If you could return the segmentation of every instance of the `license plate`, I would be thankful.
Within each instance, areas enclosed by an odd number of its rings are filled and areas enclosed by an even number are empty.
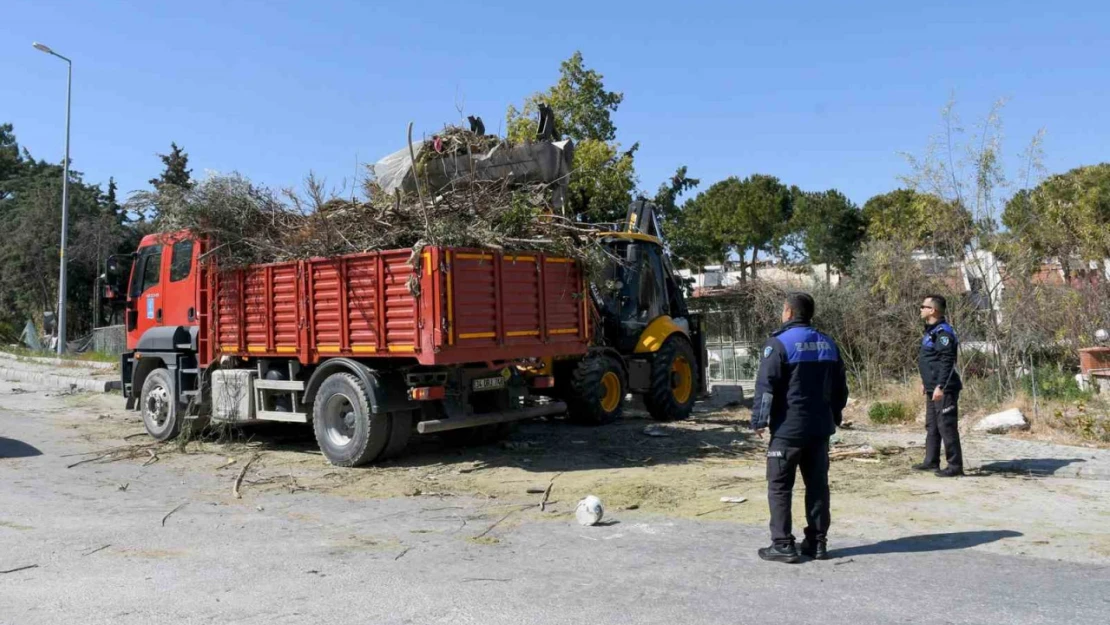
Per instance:
[[[504,377],[491,377],[489,378],[482,378],[473,380],[472,387],[474,391],[483,391],[504,389],[506,382]]]

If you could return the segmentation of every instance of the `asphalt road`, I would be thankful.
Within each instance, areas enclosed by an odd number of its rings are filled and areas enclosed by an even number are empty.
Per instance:
[[[202,472],[178,465],[123,462],[66,467],[97,447],[74,436],[64,425],[66,399],[35,392],[11,396],[8,384],[0,398],[0,571],[35,566],[0,574],[0,623],[311,623],[592,624],[808,623],[861,625],[871,623],[1101,623],[1110,611],[1110,564],[1087,564],[984,553],[977,546],[1018,538],[1019,532],[994,530],[906,536],[878,542],[849,538],[833,541],[831,560],[790,565],[763,563],[754,552],[768,541],[765,527],[610,512],[607,526],[582,528],[569,517],[519,509],[535,498],[514,501],[419,497],[361,502],[303,492],[230,497],[228,473]]]

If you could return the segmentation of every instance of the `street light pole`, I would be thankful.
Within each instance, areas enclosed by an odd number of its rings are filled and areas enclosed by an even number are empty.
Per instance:
[[[72,70],[72,61],[66,57],[62,56],[43,44],[35,42],[32,47],[63,60],[67,63],[67,91],[66,124],[65,155],[63,167],[62,212],[61,235],[59,265],[58,315],[57,322],[58,333],[57,354],[62,355],[66,350],[66,310],[67,262],[66,253],[68,226],[68,171],[70,160],[70,122],[71,100]]]

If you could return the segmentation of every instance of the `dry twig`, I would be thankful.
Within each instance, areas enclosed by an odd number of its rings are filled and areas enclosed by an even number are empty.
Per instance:
[[[179,510],[186,506],[188,502],[186,502],[179,505],[165,515],[162,519],[161,523],[162,527],[165,527],[166,522],[168,518]]]
[[[107,544],[98,548],[83,554],[82,555],[82,556],[86,556],[94,554],[110,547],[111,547],[111,544]]]
[[[241,499],[240,489],[244,476],[251,465],[261,454],[256,452],[244,465],[234,481],[233,488],[233,494],[236,499]]]

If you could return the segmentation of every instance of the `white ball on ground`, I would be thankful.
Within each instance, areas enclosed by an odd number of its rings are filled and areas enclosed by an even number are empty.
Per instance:
[[[600,499],[595,496],[590,495],[580,501],[577,505],[575,514],[578,522],[584,526],[590,526],[595,525],[602,520],[604,512]]]
[[[1110,333],[1105,329],[1098,329],[1095,333],[1095,340],[1100,343],[1105,343],[1110,341]]]

